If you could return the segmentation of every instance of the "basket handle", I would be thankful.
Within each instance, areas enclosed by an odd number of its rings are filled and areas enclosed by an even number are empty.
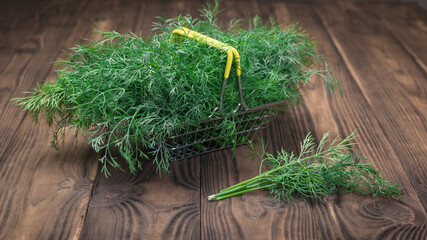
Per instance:
[[[240,80],[241,73],[240,60],[240,56],[238,52],[235,48],[200,33],[196,32],[184,27],[180,27],[180,28],[173,30],[171,35],[170,42],[174,42],[172,36],[175,35],[186,37],[203,43],[207,45],[225,52],[227,55],[227,60],[224,75],[224,80],[221,95],[221,105],[219,109],[221,110],[223,101],[223,97],[228,77],[229,77],[233,59],[234,55],[236,66],[236,75],[238,76],[238,80],[241,102],[241,103],[246,110],[249,110],[249,108],[244,101],[241,84],[241,78]]]

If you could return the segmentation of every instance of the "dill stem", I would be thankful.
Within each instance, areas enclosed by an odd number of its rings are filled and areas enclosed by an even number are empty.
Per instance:
[[[257,178],[259,179],[248,179],[251,180],[244,185],[234,186],[224,189],[217,194],[219,194],[224,195],[222,194],[227,194],[233,192],[238,191],[242,189],[251,189],[256,188],[259,186],[263,186],[264,189],[266,187],[272,184],[269,184],[269,180],[265,178],[261,179]]]
[[[324,151],[320,153],[315,155],[316,156],[308,156],[304,158],[300,159],[299,159],[296,161],[290,162],[286,164],[281,166],[265,172],[255,177],[239,183],[227,188],[220,191],[219,193],[226,192],[237,188],[240,186],[245,185],[248,183],[254,182],[254,181],[269,175],[282,169],[286,167],[288,167],[295,164],[300,163],[311,158],[317,157],[327,152],[325,151]]]
[[[238,195],[248,192],[256,190],[264,189],[265,187],[266,186],[261,186],[259,187],[246,189],[238,191],[231,192],[226,194],[222,193],[215,194],[208,197],[208,200],[220,200],[224,199]]]
[[[270,174],[275,172],[285,167],[293,164],[296,163],[296,162],[292,163],[289,164],[285,165],[284,165],[278,168],[267,171],[255,177],[242,182],[227,188],[220,191],[220,193],[227,192],[228,192],[237,188],[241,186],[246,185],[264,177],[269,175]]]
[[[244,193],[260,189],[264,189],[271,185],[265,177],[286,167],[288,167],[295,164],[307,159],[311,157],[306,157],[306,158],[280,166],[280,167],[267,171],[255,177],[234,185],[225,189],[221,190],[219,193],[209,196],[210,197],[214,196],[210,200],[212,199],[219,200],[223,199]],[[258,186],[254,184],[258,180],[267,180],[267,181],[264,182],[267,184],[262,184],[262,181]],[[241,190],[241,189],[245,189],[246,190]]]
[[[13,99],[14,103],[28,111],[36,123],[40,114],[53,128],[52,145],[57,149],[67,127],[84,136],[95,151],[105,153],[98,159],[103,165],[101,170],[108,174],[108,165],[119,168],[118,157],[125,159],[131,173],[143,168],[141,158],[152,158],[157,170],[170,172],[169,164],[172,160],[171,150],[166,144],[172,136],[199,129],[205,120],[222,119],[216,128],[209,130],[215,138],[214,142],[220,146],[232,145],[234,150],[238,144],[235,138],[241,121],[246,121],[245,115],[238,117],[234,114],[238,105],[244,101],[250,107],[286,100],[286,104],[271,109],[275,113],[286,110],[300,100],[300,85],[309,83],[315,75],[320,76],[329,92],[340,88],[340,82],[328,71],[326,60],[316,51],[316,43],[296,24],[287,27],[279,25],[273,20],[263,23],[259,17],[247,19],[248,27],[239,20],[233,20],[227,29],[217,23],[217,14],[221,11],[218,0],[213,4],[206,4],[201,10],[200,18],[180,15],[172,19],[160,18],[153,23],[152,34],[146,39],[133,33],[121,34],[115,31],[95,31],[103,37],[74,47],[65,53],[68,57],[55,61],[59,66],[56,81],[47,81],[23,97]],[[201,42],[186,38],[171,43],[171,33],[182,25],[238,49],[245,78],[240,91],[236,84],[230,83],[223,90],[222,80],[226,58],[223,54]],[[193,137],[200,142],[201,153],[205,151],[205,136],[198,134]],[[177,138],[179,145],[185,145],[188,139]],[[237,72],[231,71],[230,80],[238,77]],[[211,112],[221,106],[222,112]],[[248,139],[243,136],[241,143],[246,143]]]
[[[376,170],[369,164],[359,163],[363,156],[348,146],[355,145],[350,142],[353,138],[353,134],[341,141],[337,138],[333,140],[330,146],[324,148],[327,141],[328,132],[315,148],[314,139],[308,134],[301,146],[301,154],[297,157],[292,153],[290,154],[283,151],[279,151],[276,157],[263,151],[259,156],[261,160],[260,170],[265,163],[269,170],[252,178],[224,189],[215,194],[209,196],[207,200],[220,200],[248,192],[261,189],[269,190],[271,195],[276,199],[286,199],[290,201],[298,196],[316,198],[321,200],[321,197],[330,195],[338,191],[353,192],[365,195],[370,195],[374,197],[378,195],[390,197],[399,200],[403,200],[397,196],[403,193],[398,188],[399,184],[388,181],[379,176],[380,172]],[[349,153],[346,151],[354,151]]]

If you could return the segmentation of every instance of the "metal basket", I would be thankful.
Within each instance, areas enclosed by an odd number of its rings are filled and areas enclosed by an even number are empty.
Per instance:
[[[198,41],[225,52],[227,55],[227,59],[221,95],[220,107],[214,109],[214,112],[218,111],[222,112],[221,108],[225,89],[233,60],[233,56],[236,66],[236,72],[239,87],[241,104],[238,105],[233,114],[227,114],[223,113],[221,117],[210,118],[200,121],[198,128],[188,129],[164,140],[164,145],[170,156],[174,160],[178,160],[191,157],[205,153],[232,147],[239,145],[251,143],[256,136],[258,130],[266,126],[266,125],[277,112],[275,108],[288,102],[286,100],[250,108],[245,103],[242,91],[241,83],[240,56],[236,49],[223,43],[199,33],[183,27],[172,31],[171,42],[173,41],[173,35],[185,37]],[[228,117],[233,117],[236,124],[236,130],[232,136],[225,136],[222,132],[221,124]],[[225,138],[231,138],[228,142]]]

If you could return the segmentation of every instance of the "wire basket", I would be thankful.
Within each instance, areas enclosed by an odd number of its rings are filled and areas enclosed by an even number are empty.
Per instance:
[[[264,128],[271,118],[277,114],[276,108],[281,105],[286,104],[286,100],[250,108],[245,103],[242,91],[241,80],[240,57],[238,51],[234,48],[216,40],[181,26],[180,28],[173,31],[170,41],[172,42],[174,35],[185,37],[198,41],[220,50],[227,54],[227,60],[224,75],[224,80],[221,94],[220,107],[214,109],[214,112],[220,111],[222,114],[222,107],[223,97],[233,60],[233,56],[236,66],[236,72],[240,94],[240,103],[232,114],[227,114],[223,113],[221,117],[218,117],[201,120],[198,128],[188,129],[183,132],[177,132],[175,135],[164,140],[164,145],[172,160],[178,160],[182,159],[239,145],[251,143],[260,129]],[[230,136],[224,135],[221,126],[227,117],[232,117],[236,125],[234,133]]]

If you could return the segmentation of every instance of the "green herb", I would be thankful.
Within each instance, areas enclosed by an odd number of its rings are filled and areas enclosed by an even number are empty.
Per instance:
[[[41,114],[53,129],[52,145],[57,148],[66,128],[70,127],[87,138],[93,149],[104,154],[100,159],[103,172],[108,175],[108,166],[120,168],[115,150],[125,159],[132,174],[141,167],[141,158],[152,158],[158,169],[169,171],[170,156],[166,149],[165,139],[190,128],[198,128],[200,120],[223,114],[212,110],[220,106],[223,73],[226,60],[225,54],[202,43],[183,38],[169,43],[172,30],[183,26],[216,39],[236,48],[241,55],[242,85],[246,103],[251,107],[282,100],[289,100],[289,105],[283,106],[282,110],[299,101],[299,87],[311,81],[312,75],[318,75],[324,78],[326,88],[331,91],[339,87],[338,83],[327,69],[317,70],[314,66],[327,66],[323,58],[317,53],[314,41],[308,39],[308,35],[295,25],[286,28],[278,25],[273,21],[263,24],[258,16],[248,20],[249,29],[241,29],[240,20],[233,20],[227,28],[220,25],[217,20],[219,9],[219,2],[201,9],[201,18],[194,18],[188,15],[169,19],[160,18],[153,26],[153,32],[146,40],[132,33],[122,34],[112,31],[99,31],[103,38],[73,47],[65,59],[59,59],[56,63],[61,67],[57,72],[57,80],[40,85],[23,97],[12,100],[18,105],[29,112],[36,122]],[[225,91],[223,108],[225,114],[231,114],[240,102],[238,84],[233,70]],[[234,134],[236,128],[234,120],[230,117],[221,131],[227,134],[223,141]]]
[[[261,159],[260,174],[253,178],[237,184],[223,190],[216,194],[209,196],[207,200],[220,200],[251,191],[262,189],[269,191],[275,201],[286,200],[292,200],[297,197],[304,197],[321,199],[324,196],[329,196],[339,191],[346,192],[352,192],[364,195],[379,196],[387,196],[401,200],[398,196],[403,193],[398,189],[398,184],[392,183],[382,178],[379,171],[374,168],[371,164],[360,162],[364,158],[352,147],[357,143],[351,143],[354,138],[354,133],[342,140],[335,138],[332,142],[328,138],[329,133],[326,133],[316,147],[314,138],[309,134],[301,144],[301,151],[299,155],[282,150],[278,152],[276,157],[266,152],[266,145],[262,144],[260,148],[261,152],[254,155]],[[266,166],[267,171],[261,173],[263,166]]]

